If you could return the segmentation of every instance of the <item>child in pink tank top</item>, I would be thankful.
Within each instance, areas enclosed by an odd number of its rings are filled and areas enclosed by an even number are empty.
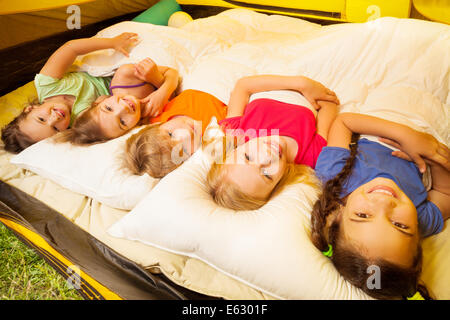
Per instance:
[[[285,185],[294,182],[302,182],[315,185],[313,170],[320,152],[326,144],[329,129],[338,112],[339,102],[334,92],[315,81],[301,76],[277,76],[265,75],[244,78],[238,81],[231,95],[227,116],[220,123],[225,132],[227,147],[221,159],[216,159],[207,177],[210,193],[218,204],[236,210],[252,210],[262,206]],[[298,90],[318,111],[317,119],[308,107],[286,103],[270,99],[258,99],[248,103],[251,94],[262,91],[281,90]]]

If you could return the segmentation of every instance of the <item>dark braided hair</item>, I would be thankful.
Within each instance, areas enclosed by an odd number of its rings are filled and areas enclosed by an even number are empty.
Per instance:
[[[312,229],[311,234],[312,242],[320,251],[325,252],[330,244],[333,249],[331,260],[338,272],[349,282],[371,296],[377,299],[403,299],[413,296],[418,290],[425,299],[431,299],[426,287],[418,283],[422,266],[422,250],[419,243],[411,267],[399,266],[383,259],[369,259],[365,257],[356,249],[340,240],[340,217],[334,217],[330,224],[328,220],[345,205],[345,200],[341,196],[343,186],[350,175],[357,155],[357,142],[359,135],[353,134],[350,149],[350,155],[341,171],[334,178],[327,181],[323,187],[323,191],[314,205],[311,217]],[[371,266],[376,266],[380,269],[381,288],[369,287],[368,282],[372,274],[368,271]]]
[[[341,171],[334,178],[327,181],[319,198],[314,205],[311,218],[312,222],[312,239],[313,243],[319,250],[324,251],[328,250],[329,239],[328,235],[325,235],[325,232],[328,216],[338,210],[342,204],[341,197],[342,186],[350,175],[357,153],[357,141],[359,135],[352,134],[352,142],[350,146],[350,155]]]

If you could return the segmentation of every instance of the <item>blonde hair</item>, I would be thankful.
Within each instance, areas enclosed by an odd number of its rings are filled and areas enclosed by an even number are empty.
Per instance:
[[[56,143],[69,142],[75,145],[92,145],[92,144],[105,142],[111,139],[104,133],[93,115],[95,109],[98,105],[98,102],[93,102],[90,108],[80,114],[76,119],[70,129],[64,131],[55,135],[54,140]]]
[[[146,127],[126,140],[126,150],[124,160],[124,166],[134,174],[141,175],[146,173],[155,178],[162,178],[180,165],[172,161],[172,151],[174,144],[170,137],[160,132],[160,122]]]
[[[264,205],[273,197],[281,192],[286,185],[297,183],[304,183],[318,190],[319,183],[312,169],[305,165],[300,165],[288,163],[281,179],[267,197],[263,199],[252,196],[246,193],[234,183],[227,178],[227,165],[222,162],[215,161],[212,165],[210,170],[207,175],[207,184],[210,193],[216,203],[224,207],[236,210],[254,210],[258,209]],[[226,157],[222,156],[223,160]]]

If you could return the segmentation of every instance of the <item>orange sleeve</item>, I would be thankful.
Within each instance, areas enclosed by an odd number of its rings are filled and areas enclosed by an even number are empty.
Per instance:
[[[210,94],[201,91],[193,90],[186,90],[173,99],[165,106],[161,115],[150,120],[151,123],[160,122],[165,122],[169,120],[174,116],[179,115],[183,115],[188,116],[198,121],[202,121],[202,126],[203,132],[213,116],[219,121],[226,117],[227,109],[225,104]]]

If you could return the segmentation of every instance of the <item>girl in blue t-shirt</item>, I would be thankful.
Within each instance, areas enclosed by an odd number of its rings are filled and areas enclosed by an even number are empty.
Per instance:
[[[393,122],[361,114],[343,113],[336,118],[330,130],[328,143],[319,156],[316,166],[316,173],[323,183],[323,192],[314,206],[312,216],[312,240],[315,246],[331,259],[338,271],[349,281],[373,297],[382,299],[391,298],[429,297],[425,287],[418,284],[422,261],[421,238],[441,232],[450,212],[450,150],[430,135]],[[396,152],[378,142],[365,139],[349,144],[356,133],[383,137],[379,140],[400,149]],[[431,167],[432,187],[428,192],[422,182],[422,175],[426,169],[426,162]],[[379,271],[378,285],[374,278],[378,276],[375,271]]]

